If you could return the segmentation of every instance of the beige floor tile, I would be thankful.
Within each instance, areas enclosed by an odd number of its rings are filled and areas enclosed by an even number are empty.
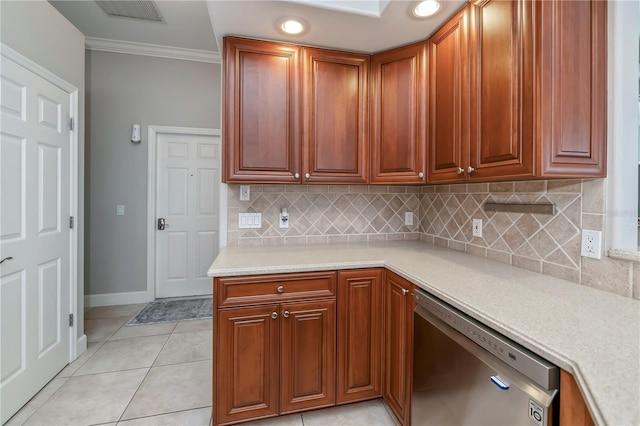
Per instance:
[[[107,341],[82,367],[78,369],[74,376],[84,375],[114,371],[135,369],[139,368],[150,367],[162,349],[170,335],[158,335]]]
[[[206,360],[212,358],[212,332],[208,330],[203,331],[175,333],[170,336],[166,344],[155,361],[153,365],[164,365],[188,362]]]
[[[84,324],[86,333],[88,342],[101,342],[106,340],[110,337],[123,325],[130,319],[129,315],[124,317],[118,317],[102,319],[85,320]]]
[[[207,319],[205,320],[199,320],[179,321],[173,333],[193,331],[212,330],[212,319]]]
[[[155,416],[147,417],[119,422],[117,426],[172,426],[176,425],[185,426],[205,426],[209,425],[211,417],[211,407],[204,408],[178,412]]]
[[[87,350],[81,354],[78,358],[66,366],[55,378],[60,378],[71,377],[94,353],[102,346],[104,342],[95,342],[87,344]]]
[[[28,419],[25,425],[90,425],[113,422],[118,420],[145,377],[149,369],[134,370],[106,373],[86,376],[71,377]]]
[[[165,323],[161,323],[144,325],[126,326],[121,327],[110,339],[111,340],[126,338],[147,336],[156,335],[171,334],[174,330],[176,326],[176,322],[169,322]]]
[[[369,425],[384,426],[395,426],[394,420],[388,413],[380,399],[353,404],[345,405],[326,409],[302,413],[302,417],[304,426],[323,426],[330,425],[353,426]]]
[[[266,419],[259,420],[248,422],[242,423],[243,426],[303,426],[303,423],[301,414],[291,414],[288,415]]]
[[[85,319],[101,319],[125,316],[132,316],[138,312],[146,304],[131,304],[127,305],[121,305],[111,306],[95,307],[90,309],[85,315]]]
[[[6,426],[16,426],[21,425],[43,405],[67,380],[67,378],[56,378],[52,380],[37,394],[20,410],[4,425]]]
[[[166,366],[152,367],[123,416],[122,420],[130,419],[210,406],[212,399],[212,386],[211,379],[212,373],[211,360],[170,365]]]

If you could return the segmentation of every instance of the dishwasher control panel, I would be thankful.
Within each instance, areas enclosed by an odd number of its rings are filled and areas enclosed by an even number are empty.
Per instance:
[[[416,290],[413,296],[418,306],[422,308],[500,359],[504,362],[533,380],[541,386],[549,390],[559,388],[559,372],[557,367],[518,344],[437,298],[421,290]]]

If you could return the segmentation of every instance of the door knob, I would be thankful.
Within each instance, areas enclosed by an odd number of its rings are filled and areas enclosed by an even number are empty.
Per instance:
[[[299,173],[295,173],[294,176],[295,179],[299,179],[300,178],[300,174]]]
[[[409,292],[410,291],[406,289],[402,289],[402,293],[403,295],[407,295]]]
[[[283,315],[285,318],[289,318],[290,314],[291,313],[287,310],[286,309],[283,313]]]
[[[277,320],[278,316],[277,312],[273,312],[271,315],[271,318],[275,320],[276,318]]]
[[[471,167],[473,166],[468,166],[467,171],[469,173],[471,173],[475,171],[475,168]]]
[[[160,230],[164,230],[167,226],[165,218],[159,218],[157,221],[157,229]]]
[[[284,287],[282,286],[278,286],[277,288],[277,292],[279,293],[283,293],[284,291]]]
[[[456,171],[457,174],[460,175],[463,173],[464,173],[464,169],[463,169],[460,167],[458,167]]]
[[[14,258],[10,256],[8,257],[7,257],[3,259],[0,261],[0,265],[6,262],[7,261],[11,260]]]
[[[423,172],[419,172],[418,175],[419,178],[423,178],[424,177],[424,173]]]
[[[308,173],[306,173],[305,176],[306,179],[310,179],[310,174]]]

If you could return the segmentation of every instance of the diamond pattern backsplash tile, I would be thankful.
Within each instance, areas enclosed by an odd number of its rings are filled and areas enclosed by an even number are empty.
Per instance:
[[[424,240],[432,237],[442,245],[498,259],[540,272],[548,265],[557,266],[567,274],[562,277],[578,279],[580,267],[581,220],[582,214],[582,189],[580,180],[554,182],[548,186],[546,181],[479,184],[445,185],[423,187],[420,209],[420,231]],[[484,212],[482,205],[487,202],[523,204],[528,203],[553,203],[557,212],[553,215],[493,212]],[[472,236],[472,221],[475,217],[483,220],[483,237]]]
[[[229,215],[228,224],[228,245],[310,244],[315,243],[418,239],[419,222],[418,217],[421,196],[419,187],[391,186],[357,186],[251,185],[251,201],[239,201],[239,185],[229,185],[228,190]],[[238,214],[242,212],[258,212],[262,214],[262,227],[258,229],[238,229]],[[289,228],[279,228],[279,215],[282,208],[287,208],[289,215]],[[413,226],[404,225],[405,212],[411,212],[414,216]]]

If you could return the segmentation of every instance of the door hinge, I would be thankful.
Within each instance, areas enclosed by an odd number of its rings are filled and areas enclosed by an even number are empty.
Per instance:
[[[74,218],[72,215],[69,220],[69,227],[70,229],[74,229]]]
[[[74,323],[74,316],[73,314],[69,314],[69,327],[72,327]]]
[[[68,130],[73,131],[75,128],[75,124],[74,119],[72,116],[68,121]]]

